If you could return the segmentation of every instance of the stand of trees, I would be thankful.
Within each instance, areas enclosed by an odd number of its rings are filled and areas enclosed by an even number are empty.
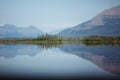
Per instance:
[[[81,42],[87,45],[98,45],[96,44],[103,45],[120,45],[120,37],[116,37],[106,36],[87,36],[89,37],[85,37],[81,40],[83,41]]]
[[[59,43],[61,45],[66,44],[82,44],[80,43],[91,46],[91,45],[95,46],[93,45],[120,45],[120,37],[116,37],[104,36],[88,36],[83,38],[77,37],[65,37],[61,35],[51,35],[45,34],[43,35],[38,35],[38,37],[36,38],[25,38],[13,39],[15,38],[11,39],[0,39],[0,44],[32,44],[43,45],[47,45],[49,46],[54,44],[54,46],[58,46]]]
[[[44,35],[40,35],[35,39],[34,40],[42,41],[48,43],[62,43],[64,40],[63,36],[57,35],[50,35],[46,34]]]

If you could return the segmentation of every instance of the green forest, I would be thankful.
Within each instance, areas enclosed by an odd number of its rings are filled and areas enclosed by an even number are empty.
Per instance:
[[[84,44],[89,46],[96,45],[120,45],[120,37],[105,36],[99,36],[93,35],[95,36],[87,36],[82,38],[78,37],[65,37],[62,35],[53,35],[45,34],[43,35],[38,35],[38,37],[36,38],[14,38],[10,39],[8,38],[0,39],[0,44],[33,44],[46,45],[51,44],[49,45],[53,44],[52,45],[58,44],[56,45],[60,44],[58,45],[69,44],[67,43],[72,44]]]

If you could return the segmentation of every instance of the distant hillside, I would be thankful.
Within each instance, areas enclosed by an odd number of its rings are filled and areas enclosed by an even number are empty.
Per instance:
[[[39,35],[44,34],[44,32],[33,26],[30,26],[26,28],[22,27],[18,27],[14,25],[10,24],[6,24],[2,26],[0,26],[0,38],[14,38],[27,37],[37,37],[38,35],[39,33]]]
[[[88,36],[93,35],[108,36],[120,36],[120,6],[115,6],[117,7],[114,7],[110,9],[104,11],[99,14],[92,19],[76,26],[72,28],[67,29],[59,33],[59,34],[67,36]]]

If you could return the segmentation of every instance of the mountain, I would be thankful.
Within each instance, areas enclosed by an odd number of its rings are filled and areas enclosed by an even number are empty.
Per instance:
[[[58,34],[65,29],[55,29],[57,30],[50,31],[49,34],[53,35]]]
[[[18,27],[14,25],[10,24],[6,24],[2,26],[0,26],[0,38],[14,38],[27,37],[37,37],[38,35],[39,33],[39,35],[44,34],[44,32],[33,26],[30,26],[26,28],[22,27]]]
[[[93,35],[108,36],[120,36],[120,5],[115,7],[114,7],[107,10],[105,10],[96,16],[94,17],[90,20],[76,26],[65,30],[59,33],[59,34],[67,36],[88,36]]]

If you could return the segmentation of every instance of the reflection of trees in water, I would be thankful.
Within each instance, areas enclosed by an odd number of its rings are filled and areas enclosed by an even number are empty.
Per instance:
[[[0,57],[8,58],[12,58],[17,56],[20,55],[25,55],[34,56],[39,53],[40,53],[45,49],[53,48],[54,46],[54,48],[59,47],[64,45],[59,43],[60,44],[55,44],[51,43],[53,44],[11,44],[7,45],[9,44],[0,45]]]
[[[89,46],[100,46],[104,45],[109,46],[120,46],[120,44],[116,43],[108,43],[96,42],[82,42],[82,44]]]
[[[79,51],[82,50],[77,48],[81,47],[79,45],[83,44],[89,47],[92,46],[90,47],[99,46],[106,46],[104,45],[108,46],[109,45],[114,47],[119,46],[118,44],[110,45],[112,44],[105,45],[107,44],[100,44],[96,43],[92,44],[93,43],[89,43],[85,44],[87,43],[82,43],[78,41],[76,41],[72,40],[74,41],[69,40],[71,41],[66,41],[62,43],[41,43],[37,44],[39,43],[32,44],[34,43],[28,44],[4,44],[2,45],[1,43],[0,48],[0,56],[2,57],[6,57],[6,58],[10,57],[14,57],[18,55],[26,55],[33,56],[38,53],[45,49],[54,48],[63,48],[61,47],[65,48],[66,45],[68,45],[70,46],[67,46],[66,51],[67,49],[67,48],[74,51],[74,48],[75,48],[75,51]],[[73,44],[74,45],[77,45],[75,46],[74,47],[73,49]],[[104,60],[106,61],[110,61],[110,59],[108,60]],[[80,48],[85,48],[83,47],[82,47]],[[97,53],[97,52],[98,51],[94,52]],[[114,55],[113,55],[111,56],[116,56]],[[116,57],[115,61],[117,59]],[[111,59],[112,60],[115,58]],[[110,56],[109,58],[111,58]]]
[[[42,51],[42,50],[52,48],[59,48],[64,51],[70,53],[72,53],[78,56],[91,61],[92,62],[105,70],[109,71],[113,73],[119,74],[120,76],[120,52],[119,54],[120,50],[120,44],[112,43],[99,43],[95,41],[96,42],[83,42],[78,40],[78,41],[71,40],[69,41],[65,41],[61,43],[39,43],[23,44],[11,44],[7,45],[7,44],[0,45],[0,57],[11,58],[12,58],[18,55],[25,55],[34,56]]]
[[[55,48],[63,46],[63,44],[61,43],[56,43],[58,44],[53,43],[51,44],[37,44],[38,48],[49,49],[49,48],[53,48],[54,47]]]

